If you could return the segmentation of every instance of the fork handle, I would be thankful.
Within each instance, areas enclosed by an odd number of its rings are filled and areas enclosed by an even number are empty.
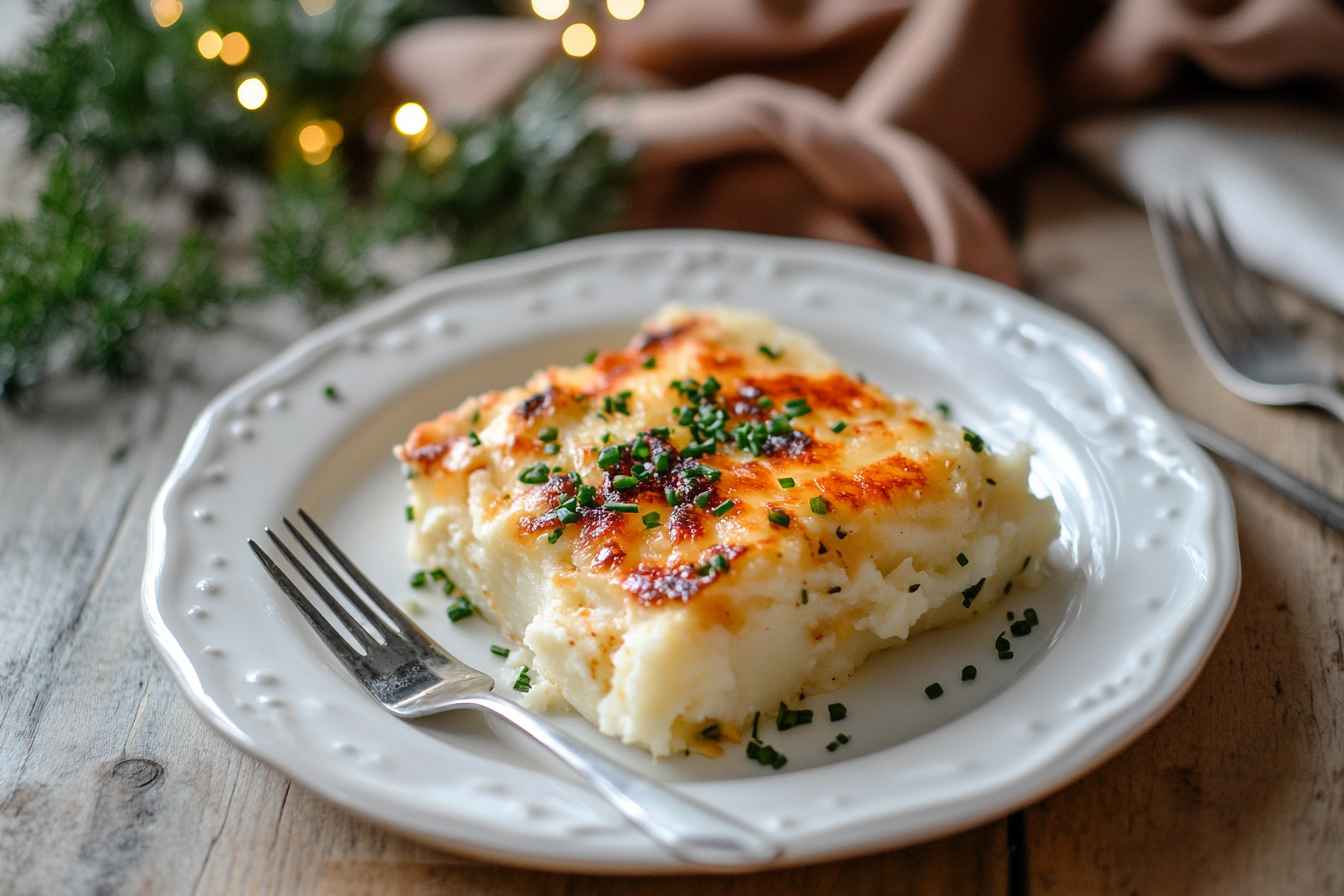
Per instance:
[[[476,708],[488,711],[513,724],[548,750],[596,788],[601,795],[628,820],[679,859],[691,863],[705,865],[740,866],[744,864],[763,865],[778,857],[782,851],[778,845],[743,823],[611,761],[511,701],[489,693],[456,698],[442,708]]]
[[[1186,417],[1178,417],[1182,426],[1194,441],[1215,455],[1241,466],[1284,495],[1311,512],[1336,531],[1344,531],[1344,502],[1335,499],[1317,487],[1267,460],[1240,443],[1201,423]]]

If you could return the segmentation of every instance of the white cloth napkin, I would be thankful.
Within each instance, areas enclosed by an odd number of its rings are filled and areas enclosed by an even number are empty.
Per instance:
[[[1218,201],[1230,238],[1248,264],[1272,278],[1280,280],[1344,313],[1344,116],[1309,107],[1277,103],[1243,103],[1238,102],[1101,117],[1080,122],[1065,131],[1065,145],[1131,196],[1160,195],[1176,187],[1205,184]]]

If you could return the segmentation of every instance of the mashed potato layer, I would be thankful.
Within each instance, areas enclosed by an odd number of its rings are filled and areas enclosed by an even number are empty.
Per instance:
[[[486,393],[416,428],[395,453],[409,468],[414,519],[411,553],[417,564],[444,569],[505,634],[530,650],[533,704],[558,696],[608,734],[662,756],[685,748],[714,753],[718,746],[699,732],[732,737],[754,714],[842,684],[870,654],[933,627],[964,620],[991,607],[1011,579],[1030,584],[1059,525],[1053,503],[1029,493],[1027,452],[995,453],[976,435],[909,400],[895,399],[843,370],[809,338],[757,316],[729,310],[668,307],[622,350],[598,354],[589,364],[543,369],[521,387]]]

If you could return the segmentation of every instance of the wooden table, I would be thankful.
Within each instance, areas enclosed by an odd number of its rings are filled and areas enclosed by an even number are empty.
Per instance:
[[[209,343],[191,370],[135,392],[58,395],[39,419],[0,415],[0,892],[365,892],[702,894],[799,892],[870,893],[1344,893],[1344,536],[1335,534],[1234,469],[1226,469],[1237,501],[1244,569],[1241,605],[1197,685],[1165,721],[1100,770],[1023,813],[933,843],[859,860],[735,879],[602,879],[514,871],[456,859],[410,842],[331,806],[218,738],[189,708],[142,630],[138,600],[149,505],[197,412],[213,395],[283,346],[304,323],[271,319]],[[1288,467],[1344,495],[1344,428],[1310,412],[1256,408],[1223,391],[1189,349],[1168,298],[1141,213],[1061,165],[1046,162],[1027,181],[1023,249],[1038,296],[1102,329],[1142,362],[1171,405],[1223,428]],[[1322,320],[1316,329],[1344,347],[1344,325]]]

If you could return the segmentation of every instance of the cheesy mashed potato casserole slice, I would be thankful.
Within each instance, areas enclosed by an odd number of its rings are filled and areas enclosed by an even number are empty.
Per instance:
[[[984,612],[1013,581],[1030,584],[1058,527],[1054,504],[1029,493],[1027,452],[993,453],[980,437],[909,400],[896,399],[842,370],[812,339],[746,312],[667,307],[622,350],[602,353],[581,366],[545,368],[521,387],[489,392],[416,427],[396,453],[408,469],[413,511],[412,557],[423,567],[443,570],[506,635],[525,646],[532,706],[568,704],[609,735],[661,755],[685,749],[716,753],[718,739],[734,739],[758,710],[769,717],[782,703],[839,686],[869,655],[918,633]]]

